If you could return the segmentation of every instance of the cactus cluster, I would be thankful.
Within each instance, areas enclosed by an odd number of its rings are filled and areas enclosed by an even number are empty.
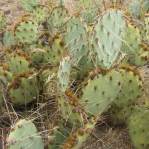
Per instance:
[[[125,3],[113,1],[102,2],[99,0],[77,0],[73,6],[76,12],[71,14],[67,2],[68,1],[59,0],[52,2],[52,0],[46,5],[41,5],[39,0],[19,0],[25,14],[16,21],[13,26],[7,26],[7,22],[5,14],[0,10],[0,32],[2,36],[0,39],[0,43],[3,53],[0,66],[0,107],[7,103],[11,104],[16,110],[19,106],[23,109],[25,107],[24,114],[28,105],[35,107],[39,104],[46,105],[48,101],[54,100],[59,116],[56,125],[59,129],[53,128],[50,143],[45,145],[49,146],[49,149],[65,148],[70,149],[79,149],[95,127],[98,120],[99,116],[109,114],[112,121],[115,125],[125,124],[129,131],[132,142],[137,149],[149,149],[149,144],[148,125],[149,115],[148,106],[144,100],[148,99],[144,87],[144,82],[138,69],[149,63],[149,16],[148,18],[149,5],[148,0],[130,0]],[[31,149],[35,148],[40,149],[44,149],[44,144],[35,126],[32,121],[23,119],[18,121],[7,136],[7,141],[8,149]],[[53,109],[48,104],[48,109]]]

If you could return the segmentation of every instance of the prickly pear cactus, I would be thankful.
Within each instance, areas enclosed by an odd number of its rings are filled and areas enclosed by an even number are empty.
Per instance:
[[[117,125],[122,124],[128,125],[130,135],[135,147],[139,149],[149,149],[148,139],[148,117],[146,116],[149,112],[145,109],[141,107],[140,113],[135,106],[143,105],[148,106],[147,96],[148,94],[147,89],[143,89],[147,86],[148,80],[143,82],[137,69],[149,63],[149,4],[148,0],[124,0],[124,3],[120,0],[23,0],[19,0],[24,12],[20,18],[13,22],[14,25],[8,24],[4,13],[0,11],[0,112],[12,106],[16,112],[20,111],[24,115],[31,111],[31,108],[37,108],[38,112],[31,113],[38,117],[37,113],[42,116],[36,120],[40,126],[44,126],[42,130],[44,136],[46,148],[53,149],[61,148],[64,149],[77,149],[81,148],[84,141],[86,141],[91,132],[96,126],[97,118],[90,122],[90,118],[107,114],[111,116],[112,123]],[[42,140],[33,123],[27,120],[20,120],[10,132],[7,138],[7,149],[43,149],[44,147]],[[49,119],[49,112],[57,112],[52,114],[55,119]],[[146,71],[145,79],[148,78]],[[42,118],[42,125],[39,121]],[[47,105],[50,105],[47,111]],[[51,131],[43,130],[45,128]],[[54,133],[49,135],[50,131]],[[49,120],[52,121],[49,125]]]
[[[134,107],[138,100],[142,95],[143,91],[143,84],[139,74],[135,73],[133,70],[125,69],[120,69],[119,71],[122,77],[122,81],[118,83],[122,84],[121,85],[121,88],[115,99],[112,104],[111,109],[110,107],[109,111],[111,114],[113,122],[113,124],[119,124],[126,123],[127,121],[127,120],[133,111]]]
[[[142,31],[142,37],[144,41],[149,41],[149,16],[148,16],[146,17],[145,17],[144,21],[144,25]]]
[[[16,38],[15,40],[14,34],[12,30],[8,30],[4,32],[3,41],[3,43],[4,47],[9,48],[12,46],[15,46],[16,44]]]
[[[10,83],[8,87],[8,93],[11,100],[14,104],[19,105],[24,105],[31,102],[36,99],[38,98],[39,94],[38,82],[37,81],[36,75],[32,74],[28,73],[30,74],[20,74],[20,76],[16,76]]]
[[[77,129],[76,131],[70,134],[70,135],[66,140],[62,146],[62,149],[69,148],[73,149],[77,149],[81,148],[81,147],[83,144],[87,139],[90,135],[93,130],[94,129],[97,122],[94,118],[91,118],[87,124],[84,124],[86,125],[82,128]]]
[[[36,22],[32,21],[23,21],[21,22],[17,25],[16,26],[15,30],[14,34],[15,32],[15,37],[18,43],[23,44],[29,44],[33,43],[37,41],[39,32],[38,28],[38,24]]]
[[[111,122],[112,125],[117,126],[126,124],[129,118],[133,112],[135,108],[135,107],[134,105],[130,105],[122,107],[116,107],[113,103],[113,106],[112,104],[107,114],[110,115],[112,121]]]
[[[48,13],[50,13],[48,7],[40,6],[36,7],[31,13],[31,17],[32,15],[33,20],[39,24],[45,21],[46,21],[47,16],[48,18]]]
[[[29,71],[30,71],[29,64],[30,66],[30,63],[28,59],[23,52],[22,56],[20,53],[20,55],[16,53],[12,53],[8,55],[6,59],[8,60],[8,68],[10,72],[14,74],[23,73]]]
[[[20,0],[20,3],[23,9],[30,12],[31,11],[37,6],[39,5],[39,0]]]
[[[80,114],[77,110],[77,108],[76,108],[72,105],[70,104],[68,100],[70,100],[69,98],[65,96],[61,96],[58,100],[57,103],[58,101],[58,107],[64,120],[68,122],[74,126],[72,127],[76,127],[80,126],[79,127],[83,125],[83,120],[81,116],[81,112]]]
[[[7,138],[7,148],[10,149],[34,149],[32,148],[40,149],[44,149],[44,145],[41,137],[37,131],[37,129],[33,123],[29,120],[21,119],[23,120],[19,120],[15,125],[10,132],[9,136]]]
[[[143,3],[143,8],[147,14],[149,11],[149,1],[148,0],[144,0]]]
[[[66,49],[65,48],[64,42],[61,36],[58,36],[54,38],[52,43],[50,47],[50,49],[49,47],[46,51],[47,55],[46,53],[46,57],[45,59],[49,61],[47,62],[57,65],[59,65],[59,63],[62,58],[63,54],[65,54],[65,52],[67,53]]]
[[[88,0],[79,0],[78,4],[78,8],[79,6],[80,8],[81,15],[84,21],[90,24],[93,23],[98,15],[99,11],[99,9],[101,6],[101,1],[95,0],[96,1]]]
[[[126,61],[124,62],[138,66],[142,66],[148,62],[149,60],[148,61],[149,54],[148,52],[149,50],[145,50],[148,48],[144,48],[148,46],[147,44],[142,41],[142,39],[139,28],[130,24],[128,24],[126,31],[125,38],[123,39],[125,39],[122,47],[122,51],[127,54],[125,58],[127,58],[123,60]]]
[[[12,73],[11,73],[3,68],[4,67],[0,67],[0,105],[1,105],[3,101],[4,91],[5,88],[12,79]]]
[[[110,71],[105,74],[100,74],[92,80],[91,79],[89,80],[87,85],[83,90],[83,95],[80,102],[84,105],[86,111],[91,114],[95,115],[96,114],[100,114],[107,110],[113,101],[114,101],[121,89],[122,76],[121,75],[118,71],[114,70]]]
[[[149,61],[149,49],[147,52],[146,50],[142,48],[138,54],[135,58],[134,63],[136,66],[142,66],[146,65]],[[129,61],[130,61],[130,60],[129,59]]]
[[[30,54],[31,60],[31,64],[34,66],[39,66],[49,61],[46,61],[47,54],[46,50],[37,48],[32,50],[31,50]]]
[[[139,108],[133,112],[133,113],[130,118],[128,123],[129,133],[132,141],[136,149],[148,149],[149,145],[148,141],[149,139],[148,130],[149,132],[149,110],[142,107]]]
[[[72,63],[73,65],[77,65],[83,56],[85,56],[89,50],[87,46],[88,44],[87,33],[85,28],[81,22],[78,18],[74,18],[70,19],[67,23],[67,31],[65,35],[65,39],[66,45],[68,48],[70,55],[72,59]]]
[[[123,19],[123,14],[121,11],[117,10],[107,10],[102,17],[98,18],[98,21],[96,25],[95,26],[92,44],[92,47],[95,53],[94,57],[97,57],[94,59],[97,59],[97,64],[104,68],[110,68],[118,58],[122,44],[123,38],[125,31],[126,24],[124,18]]]
[[[63,124],[62,123],[61,121],[60,124],[54,128],[51,136],[52,137],[51,142],[48,146],[48,149],[57,149],[61,148],[62,145],[66,139],[69,135],[70,131],[71,133],[71,128],[68,127]]]
[[[126,30],[125,38],[125,42],[122,44],[124,44],[122,48],[124,52],[129,53],[127,54],[131,55],[138,52],[140,49],[139,44],[140,46],[141,41],[141,37],[140,33],[139,28],[128,23]]]
[[[2,67],[0,67],[0,82],[1,82],[5,85],[9,84],[7,83],[11,81],[13,77],[12,76],[13,74],[6,69],[6,70]]]
[[[53,9],[50,16],[48,20],[48,27],[52,34],[53,33],[58,31],[62,31],[62,30],[64,27],[69,18],[68,11],[62,6],[58,6],[60,7],[53,8]]]
[[[3,11],[0,10],[0,32],[5,28],[6,24],[6,19]]]
[[[128,9],[127,10],[129,14],[130,14],[132,18],[136,19],[143,20],[145,15],[149,10],[149,4],[148,0],[130,0],[132,1],[128,2],[127,7]]]
[[[133,0],[129,3],[128,7],[128,11],[132,16],[136,18],[140,18],[142,16],[142,12],[141,8],[142,10],[141,6],[142,2],[141,0]]]
[[[75,71],[72,70],[71,76],[73,77],[71,78],[77,78],[75,79],[81,80],[88,76],[89,72],[91,72],[94,68],[93,62],[92,61],[89,57],[85,56],[83,56],[79,62],[77,67],[78,71],[75,69]]]
[[[58,74],[59,85],[61,90],[63,91],[61,92],[66,92],[64,91],[68,88],[69,82],[70,77],[71,67],[70,57],[68,56],[66,57],[64,57],[60,63]]]
[[[119,72],[120,73],[122,77],[122,81],[120,82],[121,84],[121,89],[115,101],[114,100],[114,104],[115,104],[119,107],[124,107],[135,103],[137,99],[137,98],[141,97],[143,88],[142,83],[141,77],[140,77],[139,73],[135,72],[135,71],[128,68],[129,69],[125,68],[127,69],[120,69]]]

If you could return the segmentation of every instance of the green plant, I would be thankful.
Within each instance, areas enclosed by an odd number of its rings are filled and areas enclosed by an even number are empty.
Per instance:
[[[140,32],[140,29],[137,27],[128,23],[128,24],[125,35],[125,43],[124,41],[122,49],[125,54],[126,52],[126,57],[124,58],[127,58],[123,60],[127,63],[128,63],[138,66],[142,66],[148,62],[149,60],[149,54],[145,47],[149,46],[148,45],[142,41],[142,36]]]
[[[80,107],[77,107],[80,105],[77,105],[76,101],[72,101],[72,103],[70,103],[71,101],[69,103],[69,100],[77,100],[75,99],[71,99],[65,95],[66,96],[59,97],[57,103],[58,101],[58,107],[61,113],[62,118],[67,121],[74,127],[82,126],[84,122],[83,123],[83,119],[82,117],[83,113],[81,113],[81,111],[76,110]],[[76,98],[75,95],[74,98]]]
[[[53,9],[50,16],[49,17],[47,23],[48,23],[48,27],[51,32],[51,33],[60,32],[64,29],[62,28],[64,28],[69,16],[68,13],[67,9],[66,9],[62,6],[57,7],[53,8]]]
[[[7,65],[8,63],[8,68],[11,73],[15,74],[24,73],[28,71],[30,71],[29,64],[30,66],[30,63],[28,59],[25,55],[21,54],[23,55],[19,54],[21,55],[14,53],[10,53],[12,54],[7,55],[6,60],[8,60],[8,61]]]
[[[14,127],[10,132],[8,137],[7,138],[7,145],[8,149],[34,149],[32,148],[40,149],[44,149],[44,145],[42,140],[41,137],[37,131],[37,129],[33,123],[29,120],[21,119],[23,120],[20,120],[16,123]]]
[[[92,45],[91,45],[94,51],[94,55],[93,56],[98,66],[109,69],[108,68],[112,67],[118,58],[119,54],[120,54],[124,36],[126,27],[125,19],[123,17],[123,12],[116,10],[112,9],[114,10],[108,10],[102,15],[104,16],[99,17],[97,22],[95,26],[94,33],[92,41]]]
[[[122,124],[128,127],[131,139],[137,149],[145,149],[149,147],[147,142],[148,136],[148,112],[146,103],[148,98],[146,92],[148,91],[147,84],[149,82],[141,78],[143,75],[139,70],[143,68],[149,61],[149,20],[148,13],[149,9],[148,0],[134,0],[124,1],[108,0],[104,1],[98,0],[82,0],[76,1],[58,0],[48,0],[45,5],[41,4],[38,0],[19,0],[24,12],[20,18],[13,22],[14,25],[8,27],[5,13],[0,10],[0,46],[2,46],[2,50],[0,50],[0,103],[2,114],[9,110],[9,119],[13,122],[11,118],[12,113],[19,117],[23,117],[31,113],[31,116],[38,115],[35,120],[39,129],[43,131],[46,137],[45,146],[51,149],[63,148],[72,149],[79,149],[94,129],[98,120],[98,116],[110,115],[111,122],[117,125]],[[12,128],[7,137],[8,149],[31,149],[35,148],[43,149],[44,147],[41,137],[33,123],[24,119],[17,122],[13,130]],[[50,114],[54,115],[54,120],[49,118]],[[148,80],[148,73],[144,71],[146,77]],[[91,120],[94,116],[96,119]],[[51,139],[49,144],[48,139]]]
[[[5,70],[1,65],[0,70],[0,105],[3,103],[4,91],[9,82],[11,81],[13,77],[12,78],[12,73],[7,70]]]
[[[141,107],[139,108],[137,108],[133,113],[130,118],[128,123],[129,133],[132,140],[136,149],[147,149],[149,145],[148,142],[148,137],[149,139],[148,132],[149,127],[148,129],[149,124],[148,126],[149,118],[149,110]]]
[[[23,9],[30,12],[31,11],[37,6],[39,5],[39,0],[20,0],[21,5]]]
[[[3,39],[3,43],[4,47],[8,48],[12,48],[11,47],[16,45],[16,39],[15,39],[13,31],[10,29],[11,30],[6,30],[4,33]]]
[[[4,12],[0,10],[0,32],[3,31],[3,30],[6,26],[6,18]]]
[[[76,149],[82,148],[81,147],[83,144],[87,139],[92,132],[95,127],[95,126],[97,122],[97,120],[93,118],[92,118],[87,122],[89,123],[86,123],[84,127],[78,129],[71,133],[69,137],[67,138],[62,147],[63,149],[67,148]]]
[[[74,18],[76,17],[72,18],[67,22],[67,31],[65,35],[65,42],[69,52],[72,59],[72,61],[73,65],[77,65],[84,55],[85,56],[86,56],[89,50],[88,46],[88,42],[87,33],[85,28],[81,22],[79,18]]]
[[[14,30],[16,41],[17,39],[18,44],[31,44],[37,41],[38,39],[39,32],[38,28],[38,24],[37,23],[33,21],[27,20],[28,21],[23,21],[16,25],[15,32]]]
[[[103,74],[102,73],[96,76],[93,80],[91,79],[87,82],[87,86],[84,87],[83,91],[83,95],[80,102],[84,105],[85,109],[88,113],[93,115],[97,114],[101,114],[106,110],[107,110],[113,101],[114,101],[121,89],[121,87],[122,77],[120,72],[115,70],[111,70],[113,71],[105,72],[107,73]]]
[[[39,24],[43,23],[47,18],[48,17],[48,13],[50,13],[48,8],[43,6],[38,6],[37,8],[36,6],[34,10],[33,8],[33,10],[30,15],[31,15],[32,19],[35,19],[33,20]]]
[[[64,57],[60,63],[59,69],[58,73],[59,85],[62,91],[65,92],[66,89],[68,88],[70,75],[71,68],[70,57]]]
[[[36,74],[34,74],[29,72],[25,74],[20,74],[13,79],[9,84],[8,89],[8,93],[11,100],[14,104],[19,105],[24,105],[31,102],[32,101],[36,99],[38,99],[39,93],[38,83],[37,81]]]

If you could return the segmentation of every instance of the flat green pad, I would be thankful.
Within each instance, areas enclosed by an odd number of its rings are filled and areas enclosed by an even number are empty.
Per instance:
[[[23,9],[30,12],[31,11],[37,6],[39,5],[39,1],[41,0],[20,0],[20,3]]]
[[[86,111],[94,115],[95,114],[100,114],[104,112],[109,107],[120,91],[121,89],[122,76],[121,75],[118,71],[113,70],[104,75],[100,74],[99,73],[98,77],[93,80],[89,80],[88,83],[88,84],[83,90],[83,95],[80,102],[84,105]]]
[[[144,108],[138,108],[131,116],[128,123],[129,132],[132,142],[133,142],[136,149],[148,149],[149,147],[149,110]]]
[[[30,44],[36,42],[38,38],[38,32],[39,34],[38,28],[38,24],[32,21],[24,21],[20,23],[16,26],[15,32],[15,36],[18,43],[26,44]]]
[[[97,59],[97,64],[104,68],[110,68],[118,58],[121,48],[123,41],[125,30],[126,25],[125,20],[123,17],[123,13],[121,11],[112,9],[105,12],[104,15],[99,18],[98,19],[96,26],[95,24],[93,39],[92,43],[92,47],[95,52],[95,56]]]
[[[0,31],[1,31],[5,28],[6,24],[6,18],[4,12],[0,10]]]
[[[83,56],[87,56],[86,55],[89,50],[88,45],[87,32],[84,26],[79,18],[71,18],[67,23],[67,31],[65,35],[65,42],[68,49],[69,53],[72,58],[72,61],[73,65],[77,65]]]
[[[37,99],[38,95],[39,95],[39,91],[38,84],[36,76],[30,75],[32,76],[25,77],[21,76],[23,77],[16,77],[10,84],[9,94],[11,101],[15,104],[19,105],[23,105],[28,103],[36,99]]]
[[[11,53],[13,54],[9,54],[6,59],[8,60],[8,67],[10,72],[14,74],[24,73],[30,70],[29,66],[30,64],[30,62],[23,56],[21,56],[17,54]]]
[[[60,89],[61,89],[64,93],[67,88],[68,88],[70,76],[71,68],[70,57],[68,56],[69,57],[64,57],[60,63],[60,64],[58,72],[58,77]]]
[[[8,149],[44,149],[44,145],[40,135],[38,134],[37,129],[34,124],[31,121],[23,119],[21,120],[20,120],[16,123],[14,128],[11,130],[9,135],[7,139],[7,141]]]

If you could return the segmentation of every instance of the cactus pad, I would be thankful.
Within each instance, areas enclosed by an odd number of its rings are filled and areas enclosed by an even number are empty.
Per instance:
[[[65,25],[67,21],[69,16],[67,10],[63,7],[57,7],[52,10],[54,11],[52,11],[50,16],[48,20],[48,24],[49,28],[51,31],[52,32],[53,32],[55,28],[55,31],[59,31],[59,29],[62,29]]]
[[[12,73],[11,73],[8,71],[3,69],[5,68],[1,67],[0,68],[0,106],[3,101],[3,91],[4,89],[12,79]]]
[[[39,0],[21,0],[20,2],[23,9],[27,11],[32,11],[35,7],[39,5]]]
[[[15,125],[13,129],[11,130],[9,135],[7,139],[7,145],[8,149],[34,149],[32,148],[40,149],[44,149],[43,141],[42,141],[41,137],[37,131],[37,129],[33,123],[29,120],[21,119],[23,120],[19,120]]]
[[[113,70],[109,72],[103,75],[104,74],[100,74],[95,78],[93,80],[89,80],[87,85],[83,90],[83,95],[81,99],[81,104],[85,106],[86,111],[92,114],[100,114],[109,108],[110,105],[116,97],[120,91],[121,89],[122,76],[121,75],[118,71]]]
[[[73,65],[78,64],[82,57],[87,54],[88,50],[88,46],[87,48],[88,42],[87,37],[87,33],[85,28],[81,22],[78,18],[73,18],[69,20],[67,24],[67,32],[65,36],[66,47],[67,45],[71,58],[72,56],[72,61]]]
[[[17,105],[23,105],[28,103],[36,99],[37,99],[37,98],[39,94],[39,90],[36,76],[28,74],[20,74],[22,75],[18,76],[9,84],[8,89],[9,96],[12,102]]]
[[[46,61],[47,55],[47,54],[46,50],[37,48],[32,50],[31,51],[30,55],[31,59],[31,62],[33,66],[39,66],[49,61],[47,59]]]
[[[140,78],[140,75],[134,72],[133,71],[133,70],[124,69],[120,69],[119,71],[122,77],[121,86],[121,88],[115,99],[112,104],[111,108],[109,110],[111,114],[113,119],[113,123],[115,124],[119,124],[126,123],[127,121],[127,120],[133,111],[134,107],[134,106],[137,102],[140,97],[141,97],[143,92],[141,91],[143,90],[142,81]]]
[[[95,56],[97,56],[97,63],[102,67],[106,68],[110,68],[118,58],[119,53],[122,45],[122,42],[125,31],[125,21],[123,17],[123,13],[121,11],[115,10],[109,10],[100,18],[99,18],[94,30],[93,42],[92,46],[95,51]]]
[[[6,18],[3,11],[0,10],[0,32],[5,28],[6,24]]]
[[[143,35],[142,33],[143,40],[148,41],[149,41],[149,16],[147,16],[148,17],[145,17],[144,22]]]
[[[30,70],[29,65],[30,63],[25,56],[24,54],[24,56],[22,55],[23,56],[13,53],[11,54],[10,54],[7,56],[8,64],[9,71],[14,74],[23,73]]]
[[[132,70],[126,69],[120,69],[119,71],[122,77],[121,88],[121,89],[116,99],[115,101],[114,99],[114,105],[115,103],[118,107],[122,107],[121,108],[135,103],[138,98],[141,97],[143,88],[142,83],[142,81],[140,75],[136,73]]]
[[[10,48],[10,47],[15,45],[16,43],[16,39],[15,38],[12,30],[7,30],[9,31],[5,31],[3,38],[3,43],[6,48]]]
[[[81,147],[83,144],[87,139],[90,135],[95,127],[97,121],[92,118],[91,118],[85,126],[81,128],[79,128],[74,132],[70,134],[70,135],[66,140],[63,145],[63,148],[68,148],[77,149],[81,148]]]
[[[136,149],[148,149],[149,147],[149,141],[148,143],[149,137],[148,133],[149,131],[149,110],[141,107],[139,108],[133,112],[133,113],[130,118],[128,123],[129,133],[132,141]]]
[[[15,32],[15,36],[18,42],[19,43],[26,44],[30,44],[37,41],[38,37],[38,31],[39,33],[38,28],[38,24],[32,21],[22,21],[24,22],[20,22],[16,27]]]
[[[69,100],[68,98],[64,96],[65,97],[60,97],[58,100],[58,106],[63,118],[66,122],[68,122],[74,126],[72,127],[76,127],[77,125],[77,127],[82,125],[83,121],[82,117],[81,117],[80,113],[78,113],[75,109],[68,101]]]
[[[81,15],[84,21],[90,24],[94,22],[96,17],[97,17],[98,13],[99,13],[99,9],[101,6],[101,1],[95,0],[96,1],[88,0],[79,0],[78,4],[80,8]]]
[[[144,46],[148,47],[147,46],[147,45],[141,41],[141,36],[139,28],[132,25],[128,24],[126,31],[125,38],[125,42],[123,43],[122,50],[125,54],[126,52],[126,60],[125,58],[126,63],[129,63],[134,65],[141,66],[147,63],[149,55],[147,50],[145,49],[144,51]]]
[[[66,57],[64,57],[60,63],[58,74],[58,76],[60,88],[64,93],[67,88],[68,88],[70,76],[71,68],[70,57],[68,56]]]
[[[52,135],[51,136],[52,140],[50,144],[48,146],[49,149],[56,149],[61,148],[62,145],[66,139],[69,135],[69,134],[71,131],[71,129],[63,124],[62,123],[61,121],[60,124],[54,128],[53,129]]]
[[[45,21],[46,21],[46,19],[48,15],[49,11],[47,7],[41,6],[36,7],[33,11],[34,12],[31,12],[32,17],[34,21],[40,24],[41,23]]]

